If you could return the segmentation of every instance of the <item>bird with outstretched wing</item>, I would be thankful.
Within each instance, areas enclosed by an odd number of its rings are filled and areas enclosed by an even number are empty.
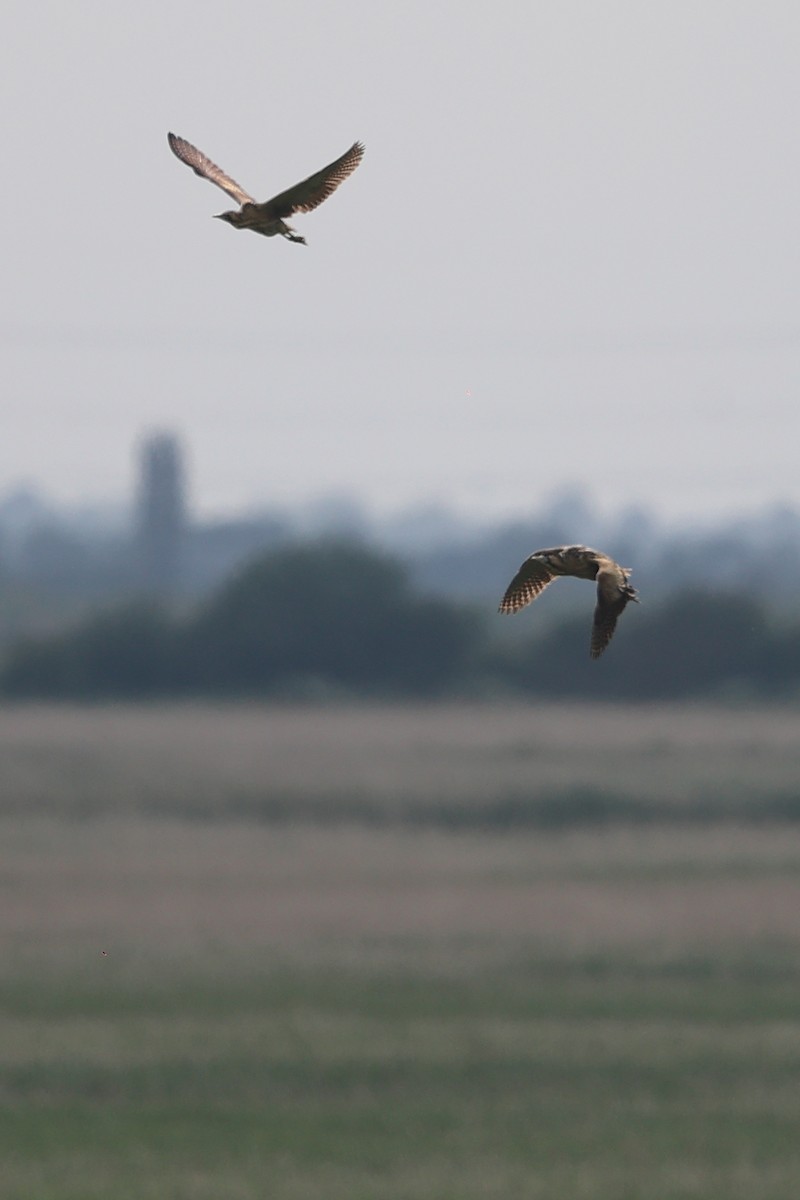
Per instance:
[[[364,146],[357,141],[340,157],[299,183],[262,203],[257,201],[201,151],[184,139],[170,132],[168,136],[169,145],[175,155],[198,175],[210,181],[227,193],[241,207],[215,215],[236,228],[249,229],[268,237],[280,235],[291,241],[305,244],[305,239],[298,235],[284,219],[296,213],[311,212],[332,195],[342,182],[356,169],[364,156]]]
[[[499,611],[505,614],[515,613],[537,598],[551,582],[560,576],[570,576],[597,581],[597,595],[589,654],[594,660],[601,655],[608,645],[615,631],[618,618],[630,601],[638,601],[638,593],[628,582],[631,569],[622,567],[607,555],[582,545],[573,545],[539,550],[525,560],[509,585],[500,604]]]

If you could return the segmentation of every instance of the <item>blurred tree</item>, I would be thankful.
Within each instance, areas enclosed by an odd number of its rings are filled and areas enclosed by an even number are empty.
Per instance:
[[[8,653],[2,675],[3,690],[12,696],[93,697],[141,697],[172,689],[179,679],[175,655],[175,634],[172,624],[163,611],[151,605],[133,604],[97,615],[73,630],[45,639],[20,641]]]
[[[762,604],[754,599],[733,594],[711,594],[688,592],[678,594],[651,613],[645,609],[633,610],[601,664],[588,661],[590,614],[584,619],[572,618],[523,648],[508,646],[503,648],[499,671],[507,671],[513,682],[527,691],[561,697],[582,697],[586,699],[668,699],[708,695],[737,686],[756,692],[765,682],[762,664],[770,636]]]
[[[379,553],[345,542],[327,541],[278,549],[258,559],[226,585],[193,616],[177,624],[152,604],[131,605],[96,616],[69,632],[45,640],[21,642],[8,654],[0,682],[7,695],[140,696],[179,692],[257,694],[325,688],[359,693],[433,695],[454,687],[483,636],[483,625],[472,613],[443,601],[421,598],[411,591],[404,567]]]
[[[423,600],[412,593],[404,568],[392,559],[358,545],[336,540],[282,548],[260,559],[232,580],[201,610],[187,633],[187,647],[196,685],[227,690],[262,691],[285,685],[289,681],[322,679],[353,690],[435,692],[451,686],[479,632],[475,618],[442,600]]]
[[[195,612],[178,620],[151,603],[130,605],[95,616],[65,634],[11,644],[0,679],[7,696],[142,697],[166,694],[276,695],[321,694],[436,696],[462,690],[495,689],[552,698],[607,701],[698,698],[730,694],[791,698],[800,694],[800,626],[771,627],[762,601],[735,593],[684,592],[658,606],[633,608],[601,662],[590,662],[591,589],[586,589],[587,611],[553,625],[530,620],[531,640],[500,638],[508,618],[498,618],[489,644],[485,620],[468,607],[416,594],[402,565],[379,552],[347,541],[326,540],[281,547],[257,558]]]
[[[629,645],[623,649],[617,668],[620,677],[615,686],[619,689],[623,678],[631,681],[638,696],[672,698],[704,695],[733,687],[758,688],[758,662],[766,644],[767,624],[763,606],[759,600],[736,593],[706,593],[690,591],[673,597],[633,631]]]

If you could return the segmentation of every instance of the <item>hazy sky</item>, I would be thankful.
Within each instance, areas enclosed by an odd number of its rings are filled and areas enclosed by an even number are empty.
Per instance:
[[[188,445],[193,502],[206,513],[350,490],[380,512],[439,498],[477,516],[530,510],[558,487],[580,482],[608,509],[636,499],[667,515],[741,510],[778,498],[800,505],[800,4],[732,1],[461,0],[234,2],[12,0],[4,10],[0,87],[4,116],[2,253],[0,490],[34,480],[62,501],[121,499],[132,489],[132,445],[151,426],[175,429]],[[168,128],[196,143],[258,197],[266,198],[324,165],[360,138],[368,149],[361,167],[324,206],[295,222],[308,247],[234,230],[210,215],[230,206],[224,194],[196,177],[167,150]]]

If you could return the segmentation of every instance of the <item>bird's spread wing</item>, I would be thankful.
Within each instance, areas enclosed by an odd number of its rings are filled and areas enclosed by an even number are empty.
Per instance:
[[[170,132],[168,136],[169,145],[176,157],[186,164],[198,175],[210,181],[222,189],[238,204],[255,203],[252,197],[205,155],[190,143]]]
[[[318,172],[259,206],[269,216],[282,219],[298,212],[310,212],[330,196],[337,188],[358,166],[364,154],[364,146],[356,141],[345,154]]]
[[[599,658],[612,639],[617,623],[618,618],[628,600],[624,598],[615,605],[599,601],[595,609],[590,648],[590,654],[593,659]]]
[[[499,612],[506,614],[515,613],[532,601],[552,582],[556,575],[543,560],[534,555],[524,562],[508,587],[499,607]]]
[[[635,592],[627,586],[627,575],[617,564],[610,562],[609,566],[599,571],[597,577],[597,602],[594,613],[590,652],[591,657],[595,659],[601,655],[611,641],[620,615],[624,610],[629,600],[635,597]]]

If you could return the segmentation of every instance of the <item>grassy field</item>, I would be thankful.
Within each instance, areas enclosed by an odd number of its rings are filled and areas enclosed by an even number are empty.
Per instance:
[[[218,820],[234,818],[477,827],[494,824],[545,825],[607,819],[685,821],[724,817],[750,821],[800,817],[800,711],[788,709],[712,709],[688,706],[517,706],[456,705],[439,707],[283,708],[231,706],[65,708],[33,706],[1,709],[0,745],[6,813],[73,815],[153,813]]]
[[[0,713],[0,1106],[0,1196],[5,1200],[373,1200],[472,1200],[479,1197],[588,1200],[797,1200],[800,1175],[800,826],[760,810],[760,803],[800,792],[799,724],[794,713],[580,709],[278,710],[248,709],[11,709]],[[574,801],[589,785],[601,796],[627,799],[626,820]],[[510,794],[540,810],[504,823],[498,802]],[[572,823],[546,815],[559,796],[572,808]]]

